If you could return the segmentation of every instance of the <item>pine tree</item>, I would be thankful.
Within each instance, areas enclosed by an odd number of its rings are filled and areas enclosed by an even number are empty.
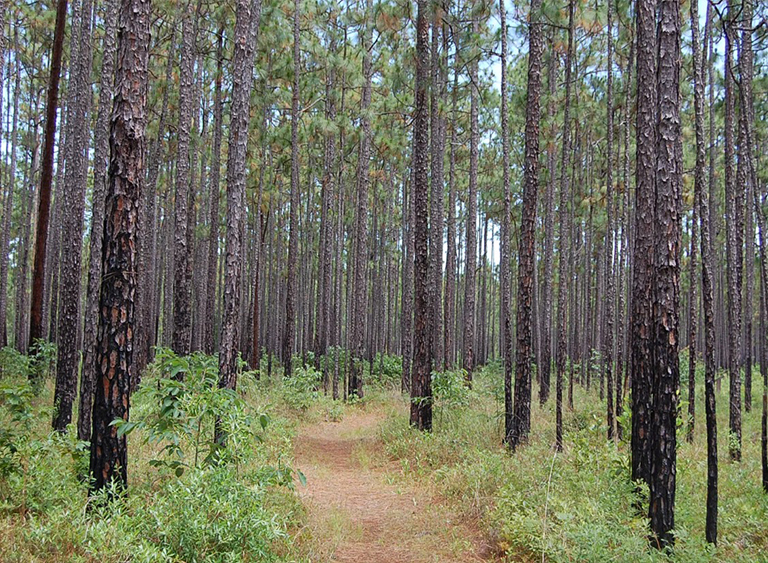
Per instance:
[[[525,127],[525,149],[522,220],[520,229],[517,307],[517,339],[516,374],[514,396],[514,409],[511,432],[508,436],[508,444],[513,450],[527,441],[530,430],[532,348],[532,304],[537,191],[538,187],[540,101],[541,91],[541,74],[543,43],[543,25],[541,19],[541,0],[531,0],[529,31],[528,81]]]
[[[110,130],[110,165],[105,200],[104,240],[102,254],[102,272],[96,357],[97,381],[93,410],[93,428],[91,440],[90,470],[93,491],[116,485],[121,489],[127,485],[127,446],[125,434],[119,435],[113,421],[119,418],[127,420],[129,413],[129,391],[133,361],[133,344],[135,313],[134,297],[137,283],[136,266],[137,260],[136,245],[138,232],[138,206],[144,174],[146,110],[151,6],[150,0],[122,0],[119,23],[114,102]]]

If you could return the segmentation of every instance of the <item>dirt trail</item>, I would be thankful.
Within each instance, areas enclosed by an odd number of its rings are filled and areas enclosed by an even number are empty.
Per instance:
[[[307,477],[307,486],[298,486],[299,494],[309,511],[309,527],[315,543],[320,545],[317,556],[324,560],[341,563],[467,563],[491,560],[488,549],[482,543],[478,532],[459,522],[455,515],[428,494],[405,485],[393,484],[386,470],[370,462],[373,449],[377,446],[376,431],[382,415],[355,410],[348,411],[341,422],[320,422],[303,427],[295,443],[296,465]]]

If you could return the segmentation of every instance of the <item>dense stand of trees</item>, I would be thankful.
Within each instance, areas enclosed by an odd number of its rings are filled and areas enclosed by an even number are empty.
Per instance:
[[[648,513],[654,546],[673,544],[678,416],[686,416],[685,437],[694,440],[698,358],[702,358],[708,460],[706,539],[717,542],[717,454],[716,389],[728,374],[729,458],[738,464],[743,449],[742,418],[752,415],[755,365],[761,371],[763,485],[768,493],[766,274],[765,253],[766,7],[752,0],[682,4],[680,0],[481,2],[234,1],[58,0],[40,5],[3,6],[0,23],[0,342],[26,352],[44,340],[58,345],[53,429],[66,433],[77,403],[77,436],[91,442],[91,470],[96,488],[127,480],[126,442],[109,423],[129,413],[130,396],[158,345],[182,354],[218,352],[220,387],[235,389],[242,359],[265,378],[313,363],[323,372],[323,391],[337,398],[364,397],[367,376],[390,355],[402,358],[402,390],[410,394],[410,422],[421,431],[432,429],[432,372],[459,369],[470,386],[475,368],[497,359],[504,363],[504,443],[519,456],[530,438],[532,394],[545,408],[555,385],[555,449],[568,447],[562,421],[578,384],[604,404],[606,439],[631,443],[631,479],[648,484]],[[631,435],[622,435],[626,406],[631,409]],[[682,351],[687,349],[688,369],[681,370]]]

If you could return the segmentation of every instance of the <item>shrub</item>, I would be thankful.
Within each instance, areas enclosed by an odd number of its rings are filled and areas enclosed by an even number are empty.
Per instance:
[[[6,378],[26,378],[28,377],[31,364],[31,360],[29,356],[22,354],[12,347],[5,347],[0,350],[0,375]]]
[[[282,395],[283,400],[292,408],[296,410],[305,411],[320,398],[318,389],[322,379],[322,374],[316,370],[311,365],[303,366],[298,365],[294,370],[291,377],[287,377],[283,379]]]
[[[119,419],[113,422],[120,434],[127,434],[140,429],[145,442],[162,446],[160,450],[161,457],[151,460],[150,465],[172,469],[179,477],[186,468],[225,462],[242,463],[248,458],[252,449],[248,445],[255,439],[260,440],[254,426],[257,419],[263,432],[270,420],[266,414],[252,412],[236,391],[218,387],[218,363],[216,357],[197,352],[189,356],[181,357],[166,349],[159,349],[152,371],[159,374],[157,378],[146,377],[134,397],[135,404],[134,413],[130,421]],[[216,444],[212,441],[216,425],[227,438],[224,444]],[[181,374],[184,379],[176,379]]]
[[[371,385],[399,389],[401,384],[402,372],[402,357],[393,355],[384,354],[379,352],[375,357],[373,363],[370,367],[369,376],[367,383]]]

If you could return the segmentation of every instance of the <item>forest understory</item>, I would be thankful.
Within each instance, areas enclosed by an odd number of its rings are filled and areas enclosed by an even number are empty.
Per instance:
[[[0,486],[0,558],[4,563],[269,561],[282,562],[531,562],[602,561],[761,562],[768,552],[768,504],[759,483],[759,415],[744,417],[745,457],[740,464],[721,458],[720,542],[715,550],[703,538],[705,493],[698,484],[706,475],[706,445],[703,435],[679,449],[676,545],[673,556],[648,547],[648,519],[637,511],[638,494],[629,477],[627,441],[606,442],[597,380],[591,390],[576,385],[573,410],[565,411],[565,450],[554,450],[555,422],[552,406],[534,406],[532,442],[513,457],[499,444],[503,429],[503,392],[500,366],[493,363],[478,372],[471,390],[464,385],[459,372],[437,376],[434,431],[426,434],[408,426],[408,401],[400,394],[398,362],[390,357],[367,378],[368,396],[349,405],[322,393],[322,375],[312,369],[298,369],[292,381],[275,372],[269,380],[244,371],[235,400],[189,393],[215,373],[215,359],[199,355],[187,363],[167,352],[148,369],[131,415],[139,425],[131,433],[132,483],[123,498],[99,507],[80,477],[84,468],[83,447],[73,437],[48,433],[47,424],[52,387],[49,380],[38,395],[10,401],[25,379],[7,372],[1,388],[6,428],[19,429],[20,419],[30,425],[18,453],[24,465]],[[210,463],[208,438],[224,408],[231,413],[230,436],[240,453],[226,463]],[[160,397],[178,396],[173,422],[162,423]],[[188,370],[184,385],[173,385],[171,377],[180,368]],[[721,438],[720,451],[727,452],[727,438]],[[728,413],[722,408],[718,415],[724,424]]]

